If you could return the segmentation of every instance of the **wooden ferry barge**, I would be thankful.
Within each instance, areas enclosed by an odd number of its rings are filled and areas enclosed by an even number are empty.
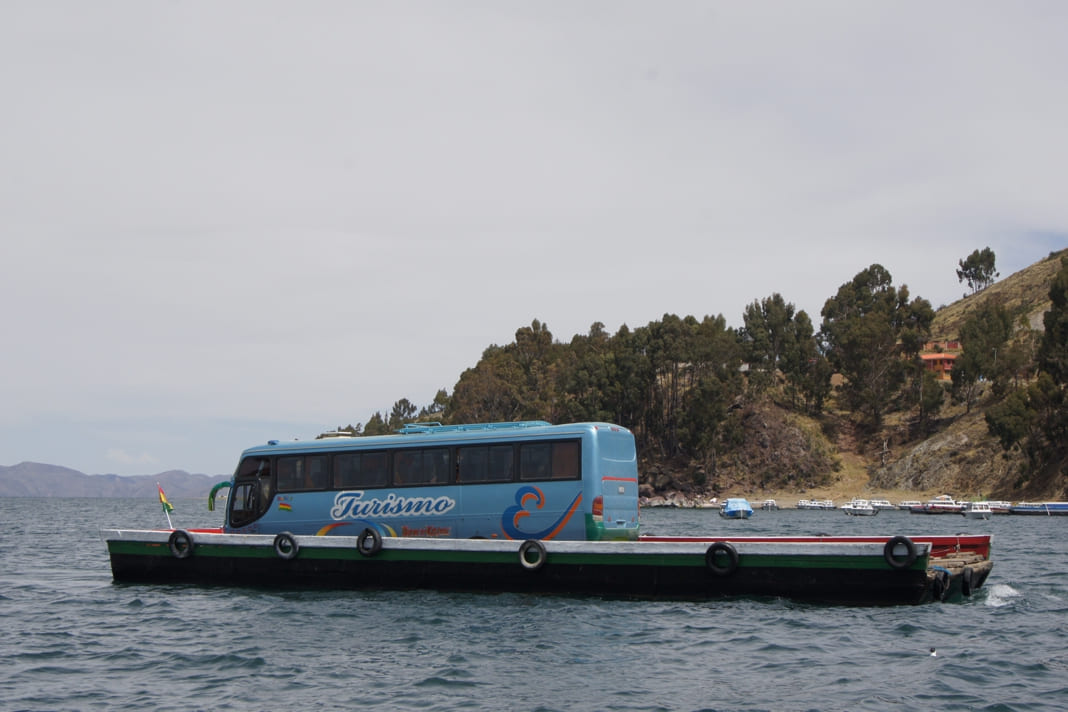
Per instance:
[[[990,535],[865,537],[643,537],[637,541],[494,540],[382,537],[370,527],[357,536],[271,535],[230,534],[217,530],[107,530],[103,532],[115,581],[363,589],[430,589],[450,591],[554,593],[616,597],[697,600],[737,596],[767,596],[829,604],[896,605],[960,599],[979,591],[991,570]]]
[[[225,524],[220,529],[108,530],[103,532],[115,581],[348,588],[423,588],[456,591],[523,592],[698,600],[724,596],[774,596],[814,602],[876,605],[920,603],[968,595],[981,587],[990,570],[990,536],[784,537],[644,537],[640,535],[637,459],[633,435],[624,427],[607,423],[551,424],[541,421],[444,426],[427,423],[406,426],[396,435],[286,442],[272,441],[244,450],[232,481],[217,484],[209,496],[209,510],[220,487],[229,487]],[[170,512],[161,488],[161,504]]]

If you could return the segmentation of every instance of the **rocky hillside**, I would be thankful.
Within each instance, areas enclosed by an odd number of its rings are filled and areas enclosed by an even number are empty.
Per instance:
[[[1059,465],[1046,472],[1025,476],[1024,460],[1019,453],[1004,453],[996,439],[988,433],[984,413],[992,401],[989,393],[982,393],[970,409],[947,399],[936,423],[920,438],[908,413],[890,414],[881,433],[859,437],[846,413],[836,410],[833,401],[818,420],[789,413],[771,400],[742,409],[743,445],[738,454],[710,469],[707,463],[680,461],[652,461],[643,465],[643,494],[685,504],[734,493],[754,497],[834,491],[839,498],[878,492],[917,493],[950,493],[961,498],[983,496],[998,499],[1068,499],[1066,480]],[[1042,331],[1044,313],[1049,309],[1049,287],[1068,251],[1064,250],[937,311],[931,338],[953,341],[970,313],[986,300],[995,299],[1012,313],[1022,339],[1027,329]]]

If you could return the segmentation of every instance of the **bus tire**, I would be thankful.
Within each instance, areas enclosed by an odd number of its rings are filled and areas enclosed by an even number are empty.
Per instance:
[[[369,527],[364,529],[358,537],[357,548],[360,554],[366,557],[370,557],[375,555],[382,549],[382,538],[378,531]]]
[[[539,570],[545,563],[547,556],[546,550],[543,544],[537,540],[530,539],[523,542],[520,546],[518,551],[520,564],[526,569],[532,571]],[[532,560],[528,557],[528,553],[532,551],[536,552],[536,557]]]
[[[178,559],[185,559],[191,556],[194,550],[194,544],[193,539],[190,533],[184,530],[179,529],[173,531],[169,537],[168,542],[168,547],[172,555]]]
[[[733,574],[737,569],[739,561],[739,555],[735,547],[728,542],[718,541],[710,545],[706,551],[705,558],[706,566],[710,571],[718,576],[725,576]],[[717,556],[721,553],[727,554],[728,560],[725,566],[721,565],[716,562]]]
[[[276,554],[281,558],[285,560],[291,560],[297,557],[299,550],[299,546],[294,537],[290,532],[281,532],[274,538],[274,549]]]
[[[884,558],[890,567],[897,570],[903,570],[909,568],[917,560],[917,550],[913,541],[907,537],[898,535],[892,538],[886,542],[883,552]],[[904,559],[900,559],[895,556],[895,549],[900,545],[905,545],[907,553]]]

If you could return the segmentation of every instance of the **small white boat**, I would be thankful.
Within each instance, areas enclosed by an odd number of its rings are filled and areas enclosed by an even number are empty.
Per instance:
[[[898,508],[886,499],[873,499],[869,501],[874,509],[879,510],[893,510]]]
[[[878,509],[874,508],[869,500],[855,498],[848,503],[842,506],[841,509],[846,515],[855,516],[874,516],[878,513]]]
[[[898,504],[898,509],[902,510],[911,511],[918,509],[922,510],[923,504],[921,501],[915,500],[904,500]]]
[[[761,510],[768,511],[777,511],[779,507],[775,499],[767,499],[762,502],[761,506]]]
[[[921,513],[932,514],[960,513],[963,507],[963,503],[955,501],[950,495],[945,494],[934,497],[924,504]],[[912,511],[917,512],[914,508]]]
[[[992,510],[989,502],[970,502],[964,503],[961,512],[962,515],[970,519],[981,519],[986,520],[991,518]]]

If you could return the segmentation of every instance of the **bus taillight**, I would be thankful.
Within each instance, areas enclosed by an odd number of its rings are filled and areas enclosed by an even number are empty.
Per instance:
[[[592,502],[592,509],[591,513],[595,520],[599,520],[603,519],[603,496],[598,495]]]

